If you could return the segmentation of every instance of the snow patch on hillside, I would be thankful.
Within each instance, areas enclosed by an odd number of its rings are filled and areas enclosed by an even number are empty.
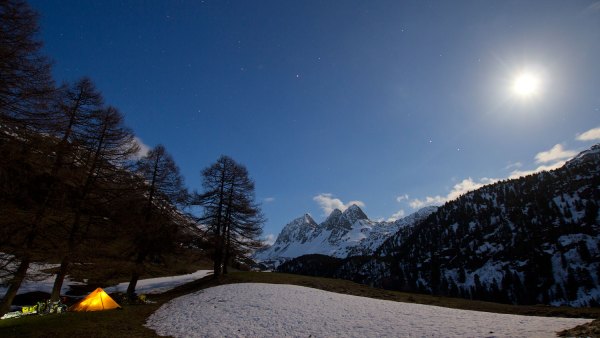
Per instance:
[[[250,283],[217,286],[174,299],[164,305],[148,318],[146,326],[154,330],[160,335],[170,335],[176,337],[346,337],[432,336],[455,337],[513,336],[544,337],[555,336],[555,332],[590,322],[590,319],[556,318],[510,315],[452,309],[425,305],[394,302],[341,294],[298,286]]]
[[[136,293],[141,294],[154,294],[166,292],[180,285],[194,281],[205,277],[213,273],[213,270],[200,270],[190,274],[154,278],[139,280],[136,286]],[[103,288],[107,293],[126,292],[129,282],[125,282],[114,286]]]
[[[18,294],[23,294],[31,292],[42,292],[51,293],[57,275],[45,272],[51,269],[58,268],[61,264],[37,263],[35,262],[30,264],[27,273],[25,280],[22,283],[17,293]],[[84,283],[71,280],[69,276],[66,276],[61,289],[61,294],[66,294],[72,285],[86,285]],[[4,284],[8,281],[0,280],[0,295],[4,296],[8,288],[8,284]]]
[[[149,294],[162,293],[189,282],[200,279],[212,273],[212,270],[200,270],[190,274],[139,280],[136,287],[136,293],[140,294],[142,293]],[[50,294],[57,274],[44,272],[50,269],[59,267],[59,264],[33,263],[29,267],[26,279],[18,290],[17,294],[23,294],[31,292],[44,292]],[[65,279],[61,289],[61,294],[64,295],[70,290],[70,286],[79,285],[86,285],[86,283],[71,280],[68,275]],[[108,293],[125,292],[129,283],[128,281],[114,286],[105,287],[104,290]],[[0,285],[0,295],[4,295],[8,289],[7,285]]]

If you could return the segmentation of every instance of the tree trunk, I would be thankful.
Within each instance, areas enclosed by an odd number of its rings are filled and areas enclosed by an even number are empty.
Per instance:
[[[126,292],[127,296],[130,301],[134,299],[136,286],[140,276],[137,265],[132,272],[131,278]]]
[[[217,242],[215,246],[214,260],[213,271],[213,276],[214,278],[218,278],[221,274],[222,270],[222,260],[223,260],[221,240],[220,238],[217,238]]]
[[[135,290],[140,276],[143,269],[143,263],[145,259],[147,254],[144,252],[139,253],[132,271],[130,282],[127,289],[126,293],[129,300],[133,300],[135,297]]]
[[[59,270],[55,279],[51,295],[51,301],[58,301],[60,297],[60,294],[64,279],[66,277],[71,260],[69,255],[65,255],[62,260]]]
[[[225,237],[223,241],[225,246],[224,249],[223,270],[223,274],[228,274],[227,265],[229,262],[230,256],[231,234],[230,230],[232,225],[232,220],[231,216],[233,205],[233,198],[235,182],[235,174],[231,180],[231,184],[229,190],[226,213],[224,228],[224,233]]]
[[[227,274],[228,272],[228,266],[227,268],[230,258],[230,227],[229,223],[228,223],[226,231],[226,238],[225,251],[223,269],[223,274]]]
[[[14,276],[9,283],[9,287],[5,295],[0,304],[0,316],[4,315],[9,311],[13,301],[22,283],[26,276],[27,271],[30,264],[30,258],[27,256],[22,259],[18,268]]]
[[[76,234],[80,226],[81,215],[82,211],[82,201],[80,201],[76,215],[70,231],[67,249],[68,249],[67,253],[62,258],[60,267],[55,279],[51,295],[51,300],[55,301],[59,300],[60,295],[60,291],[62,287],[65,278],[68,272],[71,261],[71,257],[74,253],[76,248]]]
[[[224,256],[223,271],[223,275],[228,274],[228,266],[229,256],[229,252],[230,251],[226,250],[225,257]]]
[[[214,258],[213,275],[214,278],[218,278],[221,274],[222,270],[223,256],[223,231],[222,216],[224,201],[225,175],[225,169],[223,169],[221,173],[220,189],[219,196],[217,213],[216,236],[216,241]]]

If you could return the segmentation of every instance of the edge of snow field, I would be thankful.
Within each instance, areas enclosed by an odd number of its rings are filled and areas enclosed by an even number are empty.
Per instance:
[[[361,337],[368,336],[491,336],[543,336],[554,335],[559,331],[592,321],[592,319],[541,317],[453,309],[437,306],[397,302],[343,294],[294,285],[257,283],[241,283],[215,286],[175,298],[164,304],[147,319],[145,326],[156,331],[160,335],[171,335],[177,337],[264,336],[272,337],[293,336]]]

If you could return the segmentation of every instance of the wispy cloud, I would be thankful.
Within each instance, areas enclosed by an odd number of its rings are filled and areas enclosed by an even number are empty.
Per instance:
[[[577,155],[577,152],[572,150],[565,150],[561,144],[557,144],[547,151],[543,151],[536,154],[535,159],[536,163],[543,163],[556,162],[562,160],[569,159]]]
[[[512,179],[533,174],[538,173],[542,171],[547,171],[556,169],[562,166],[566,163],[566,160],[562,160],[548,165],[541,165],[534,169],[530,170],[515,170],[511,172],[508,178]]]
[[[354,204],[361,207],[365,206],[364,202],[360,201],[351,201],[344,203],[339,199],[334,197],[332,193],[322,193],[313,197],[313,200],[317,202],[322,210],[325,216],[329,215],[336,208],[342,211],[346,209],[350,206]]]
[[[581,141],[589,141],[600,140],[600,127],[597,127],[577,135],[576,140]]]
[[[510,163],[503,169],[509,170],[515,168],[520,168],[524,165],[520,162],[513,162],[515,163]]]
[[[425,206],[434,205],[440,205],[448,201],[455,199],[460,196],[466,193],[477,189],[485,185],[494,183],[498,181],[498,179],[492,178],[482,178],[475,182],[471,177],[469,177],[454,185],[451,191],[445,196],[438,195],[434,196],[428,196],[423,199],[412,199],[409,203],[410,207],[414,209],[420,208]]]
[[[138,145],[139,149],[138,153],[134,157],[138,159],[143,157],[146,156],[151,149],[151,147],[145,144],[139,137],[135,136],[134,139],[134,143]]]
[[[390,217],[387,220],[387,222],[392,222],[404,217],[405,215],[405,211],[402,209],[399,210],[399,211],[395,213]]]
[[[519,169],[524,165],[520,162],[511,163],[503,169],[507,170],[514,169],[507,178],[512,179],[537,173],[543,171],[553,170],[561,167],[570,159],[577,155],[578,151],[565,149],[562,144],[556,144],[551,149],[537,153],[534,159],[538,165],[535,169],[525,170]],[[407,195],[398,196],[396,199],[399,203],[408,199],[410,208],[415,209],[430,205],[440,205],[446,202],[454,199],[465,193],[479,188],[485,185],[499,181],[499,179],[489,178],[482,178],[476,181],[469,177],[454,185],[450,192],[446,195],[427,196],[422,199],[417,198],[410,200]],[[583,141],[587,141],[600,140],[600,127],[597,127],[576,135],[576,140]],[[597,4],[598,10],[600,10],[600,0]]]
[[[401,202],[409,199],[409,198],[408,194],[403,194],[405,195],[398,196],[396,199],[397,202]]]
[[[598,2],[595,2],[586,7],[587,8],[583,11],[586,13],[589,13],[600,12],[600,1],[596,1]]]
[[[276,235],[272,234],[268,234],[264,236],[262,240],[264,244],[268,245],[272,245],[275,243],[276,239]]]
[[[536,168],[528,170],[514,169],[516,170],[511,171],[508,178],[511,179],[525,176],[537,173],[556,169],[564,165],[566,161],[576,156],[578,152],[573,150],[566,150],[561,144],[557,144],[549,150],[537,153],[535,157],[535,162],[539,164]],[[594,128],[578,136],[579,137],[587,133],[594,131]]]
[[[431,205],[440,205],[446,202],[447,200],[448,199],[439,195],[435,195],[437,196],[428,196],[423,199],[414,199],[409,202],[410,207],[414,209],[416,209]]]
[[[267,197],[262,200],[266,203],[271,203],[275,201],[275,198],[273,197]]]

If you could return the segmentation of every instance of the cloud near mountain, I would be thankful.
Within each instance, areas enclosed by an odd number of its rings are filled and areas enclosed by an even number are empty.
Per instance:
[[[356,205],[361,207],[365,207],[365,203],[361,201],[351,201],[344,203],[339,199],[334,197],[334,195],[330,193],[322,193],[313,197],[313,200],[317,202],[319,206],[323,211],[323,215],[328,216],[334,209],[339,209],[340,211],[344,211],[352,205]]]

